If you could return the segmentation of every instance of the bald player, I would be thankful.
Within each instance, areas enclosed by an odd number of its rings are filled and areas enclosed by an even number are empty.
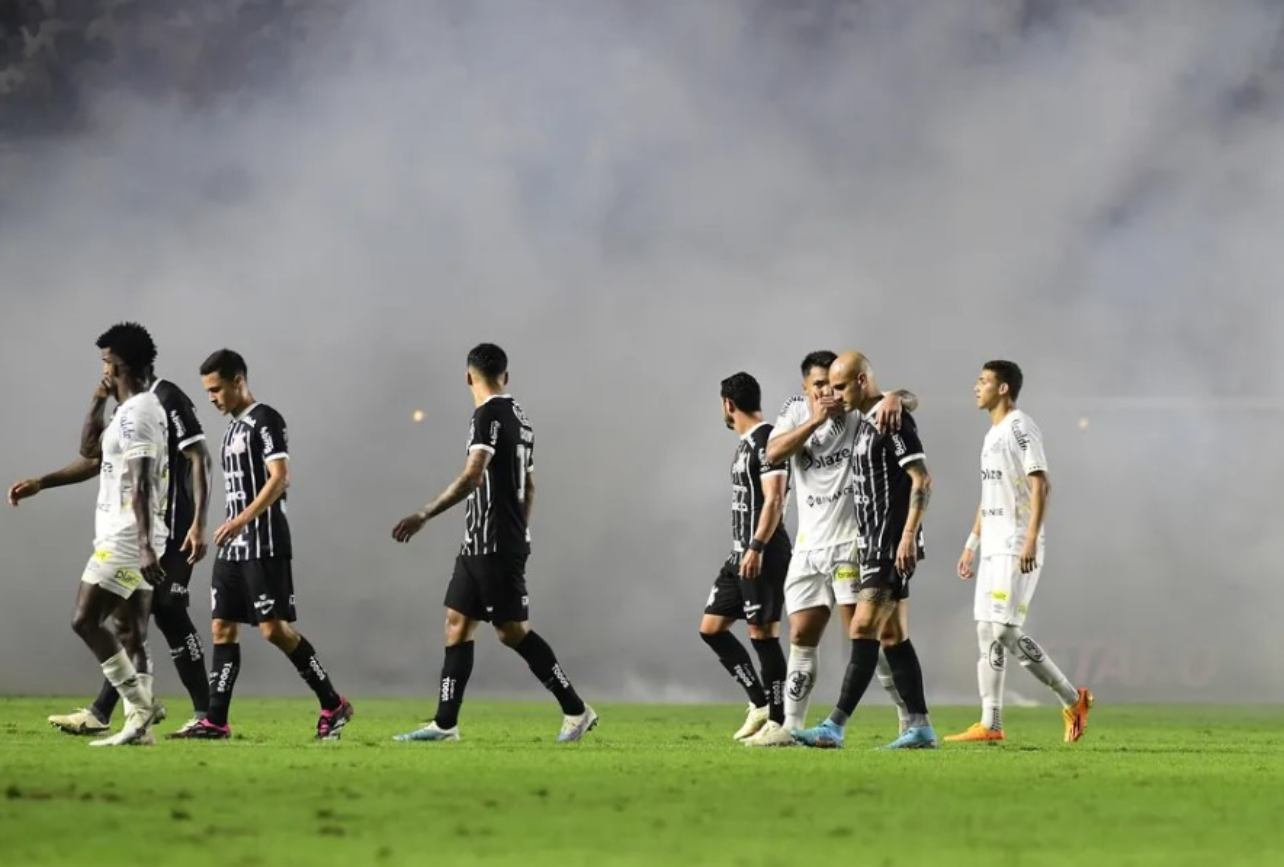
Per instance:
[[[887,659],[897,691],[906,705],[909,716],[907,729],[888,746],[894,749],[935,748],[938,740],[929,720],[921,667],[908,633],[908,586],[919,560],[924,556],[922,521],[930,497],[931,481],[916,424],[910,412],[903,413],[899,430],[881,432],[867,416],[883,398],[867,357],[850,351],[837,357],[829,371],[830,387],[847,412],[860,411],[852,458],[857,522],[861,538],[860,569],[856,608],[849,627],[852,649],[837,706],[822,724],[793,733],[798,740],[809,746],[834,748],[842,746],[846,725],[875,674],[881,648]]]

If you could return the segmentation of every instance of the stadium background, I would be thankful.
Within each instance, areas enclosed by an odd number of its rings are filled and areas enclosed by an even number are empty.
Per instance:
[[[1284,221],[1284,32],[1276,3],[1135,3],[953,2],[649,3],[339,3],[50,0],[0,4],[0,379],[5,483],[69,460],[98,365],[92,338],[118,318],[143,320],[161,345],[160,371],[197,398],[207,431],[224,424],[200,397],[196,366],[210,350],[229,344],[247,355],[254,391],[289,420],[295,480],[290,492],[302,621],[352,694],[431,694],[440,658],[440,601],[463,518],[452,512],[405,549],[387,539],[393,521],[435,493],[461,467],[468,412],[461,359],[474,341],[497,340],[513,358],[513,391],[536,423],[539,489],[531,576],[535,618],[586,695],[641,700],[735,699],[694,633],[700,607],[727,544],[727,468],[734,442],[719,422],[717,380],[742,367],[762,380],[768,417],[796,387],[798,359],[815,347],[865,349],[883,385],[914,388],[936,488],[927,526],[930,555],[914,581],[914,627],[934,701],[973,701],[971,594],[951,573],[978,495],[976,456],[986,423],[969,401],[977,365],[993,355],[1018,359],[1028,373],[1024,406],[1042,423],[1053,468],[1050,557],[1029,629],[1104,701],[1275,701],[1281,694],[1281,542],[1277,514],[1282,420],[1278,228]],[[48,493],[0,519],[0,693],[91,692],[97,672],[66,624],[92,528],[92,486]],[[524,667],[484,640],[474,692],[535,695]],[[297,675],[252,641],[240,691],[298,694]],[[208,562],[194,578],[197,623],[207,615]],[[1045,699],[1033,682],[1012,678],[1017,695]],[[832,640],[824,662],[833,683],[841,646]]]

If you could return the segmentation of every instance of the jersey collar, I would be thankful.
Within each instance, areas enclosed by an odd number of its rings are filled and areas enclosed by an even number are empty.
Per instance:
[[[238,422],[242,421],[251,411],[259,405],[259,401],[255,401],[238,416],[233,416],[233,421]]]
[[[764,420],[758,423],[752,428],[742,434],[740,438],[745,441],[749,440],[755,431],[769,423]]]
[[[491,395],[484,400],[482,405],[496,399],[511,399],[511,394],[507,393],[497,394]]]

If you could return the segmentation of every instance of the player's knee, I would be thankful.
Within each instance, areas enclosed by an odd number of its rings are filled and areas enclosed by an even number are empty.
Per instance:
[[[82,638],[86,638],[98,628],[99,624],[95,622],[89,611],[78,608],[73,614],[71,625],[73,631]]]
[[[891,647],[902,643],[908,639],[908,632],[899,621],[897,618],[893,617],[884,625],[880,635],[880,640],[883,647]]]
[[[279,648],[291,650],[296,643],[294,631],[290,628],[288,623],[280,620],[272,620],[258,624],[259,633],[268,641]]]
[[[1042,661],[1044,655],[1042,648],[1018,626],[1007,624],[995,624],[994,627],[998,641],[1023,664]]]
[[[237,642],[238,636],[238,626],[235,622],[216,619],[211,622],[211,639],[214,644],[224,644]]]
[[[528,630],[525,623],[509,621],[495,626],[496,632],[501,642],[507,647],[514,648],[523,641],[528,633]]]

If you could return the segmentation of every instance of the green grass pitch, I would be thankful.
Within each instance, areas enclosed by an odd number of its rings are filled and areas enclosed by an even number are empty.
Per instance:
[[[357,700],[357,715],[340,744],[311,742],[312,701],[244,698],[235,703],[233,741],[100,750],[48,728],[43,717],[72,707],[62,698],[0,698],[0,865],[35,865],[471,865],[734,864],[738,865],[1195,864],[1284,864],[1284,708],[1101,706],[1080,745],[1063,745],[1059,714],[1052,708],[1009,710],[1007,743],[904,753],[876,750],[893,734],[894,712],[882,706],[860,712],[843,751],[749,750],[729,740],[742,715],[738,706],[601,705],[601,726],[578,746],[552,743],[560,718],[553,703],[468,702],[459,744],[396,744],[389,736],[417,725],[431,701]],[[944,708],[934,716],[942,734],[974,720],[972,708]]]

